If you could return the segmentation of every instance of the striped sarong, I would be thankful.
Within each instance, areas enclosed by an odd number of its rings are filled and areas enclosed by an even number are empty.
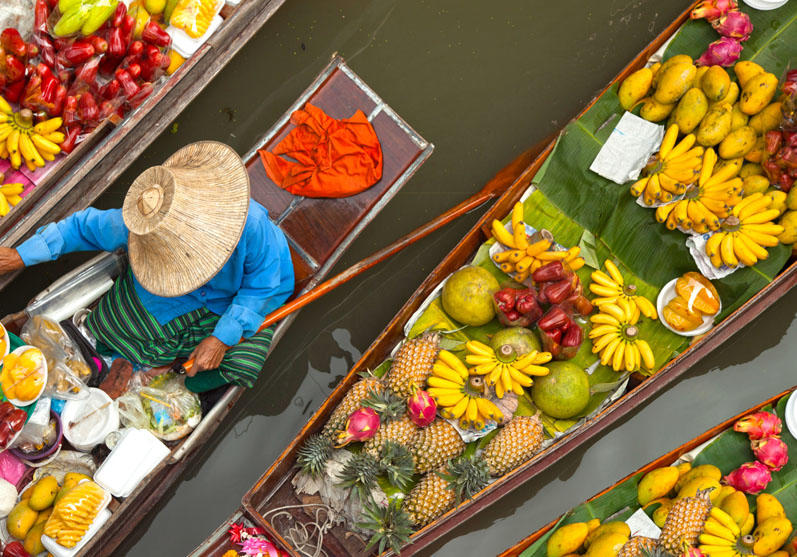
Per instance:
[[[187,358],[200,342],[212,334],[220,317],[204,307],[184,314],[162,325],[148,312],[139,299],[133,284],[131,270],[120,277],[87,318],[86,324],[97,340],[132,362],[151,367],[156,367],[169,364],[178,358]],[[186,379],[186,385],[189,389],[200,392],[228,383],[252,388],[264,364],[272,341],[273,326],[246,339],[228,350],[218,369],[200,372],[195,377]]]

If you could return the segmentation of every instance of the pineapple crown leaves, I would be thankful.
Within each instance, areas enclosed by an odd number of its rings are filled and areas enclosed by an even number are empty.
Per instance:
[[[376,458],[365,452],[355,453],[346,463],[338,474],[337,483],[339,487],[351,489],[357,493],[361,501],[367,501],[370,497],[370,491],[377,486],[377,479],[381,471],[381,467]]]
[[[321,475],[325,468],[326,463],[330,456],[332,451],[332,445],[329,438],[322,434],[317,434],[308,438],[298,451],[296,460],[298,465],[302,471],[313,477],[317,477]]]
[[[408,489],[412,481],[412,477],[415,467],[414,459],[412,453],[405,447],[393,441],[388,440],[383,445],[380,456],[379,463],[390,484],[404,491]]]
[[[406,403],[404,400],[389,389],[385,389],[381,392],[369,389],[367,397],[361,401],[361,406],[368,407],[376,411],[379,415],[382,423],[398,418],[406,412]]]
[[[401,507],[401,499],[391,499],[386,506],[381,506],[372,501],[366,502],[362,511],[362,516],[364,520],[358,523],[357,527],[373,533],[365,548],[367,550],[378,544],[378,551],[381,555],[388,547],[398,555],[401,547],[408,542],[413,531],[413,525],[408,515]]]
[[[643,557],[676,557],[659,544],[657,544],[651,548],[645,547],[642,548],[641,551]]]
[[[454,490],[456,497],[456,503],[458,504],[464,499],[469,499],[488,484],[490,476],[487,463],[481,457],[471,457],[461,456],[451,461],[442,469],[437,471],[436,474],[448,482],[448,488]]]

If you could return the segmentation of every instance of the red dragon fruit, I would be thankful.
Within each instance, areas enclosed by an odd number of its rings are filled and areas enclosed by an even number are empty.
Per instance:
[[[761,439],[765,437],[775,436],[780,434],[782,429],[782,423],[779,417],[775,414],[771,412],[762,411],[743,417],[734,424],[733,429],[738,432],[746,432],[751,440]]]
[[[776,436],[772,436],[751,441],[751,448],[758,461],[762,463],[772,470],[777,471],[781,470],[788,461],[788,448],[785,442]]]
[[[739,40],[728,37],[723,37],[718,40],[710,43],[706,51],[696,60],[696,64],[700,66],[705,66],[718,65],[726,67],[733,65],[739,58],[743,47]]]
[[[753,25],[748,14],[738,11],[732,11],[712,21],[711,23],[715,30],[722,36],[737,39],[743,42],[748,40],[753,30]]]
[[[690,14],[690,19],[700,19],[704,18],[710,21],[712,21],[720,17],[733,10],[738,10],[738,6],[735,0],[703,0],[694,8]]]
[[[372,408],[364,407],[356,410],[350,415],[346,423],[345,429],[338,434],[338,447],[342,447],[351,442],[367,440],[374,436],[380,425],[380,420],[378,414]]]
[[[409,416],[411,421],[419,427],[425,427],[431,424],[435,418],[437,409],[437,405],[435,401],[427,391],[418,388],[410,397],[407,402]]]
[[[740,491],[750,494],[757,494],[765,489],[772,478],[770,471],[767,466],[757,461],[745,463],[724,477],[724,482],[728,485]]]

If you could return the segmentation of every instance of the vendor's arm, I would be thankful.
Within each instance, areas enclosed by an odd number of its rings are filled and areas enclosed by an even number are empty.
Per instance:
[[[41,227],[32,237],[21,244],[16,250],[25,266],[30,266],[43,262],[55,260],[63,254],[80,251],[112,251],[127,246],[128,238],[128,230],[124,223],[121,209],[103,210],[89,208],[73,214],[61,221]]]

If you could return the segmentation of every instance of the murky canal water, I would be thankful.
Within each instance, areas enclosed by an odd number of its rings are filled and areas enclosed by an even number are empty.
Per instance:
[[[685,3],[648,0],[580,0],[436,1],[288,0],[275,16],[121,179],[95,205],[102,208],[119,206],[130,181],[147,166],[160,163],[179,146],[202,138],[224,141],[243,153],[295,99],[336,51],[406,120],[437,147],[432,157],[355,243],[338,266],[339,271],[438,214],[475,191],[517,155],[563,125],[685,7]],[[179,483],[165,494],[161,504],[124,544],[119,556],[185,555],[234,510],[246,490],[282,450],[421,281],[476,220],[476,212],[401,253],[391,261],[343,287],[304,310],[269,359],[260,383],[246,395]],[[796,383],[797,327],[794,317],[795,291],[666,392],[604,436],[467,523],[424,553],[431,555],[494,555],[606,485],[727,417]],[[25,272],[1,297],[0,312],[18,310],[29,297],[83,258],[75,256]]]

